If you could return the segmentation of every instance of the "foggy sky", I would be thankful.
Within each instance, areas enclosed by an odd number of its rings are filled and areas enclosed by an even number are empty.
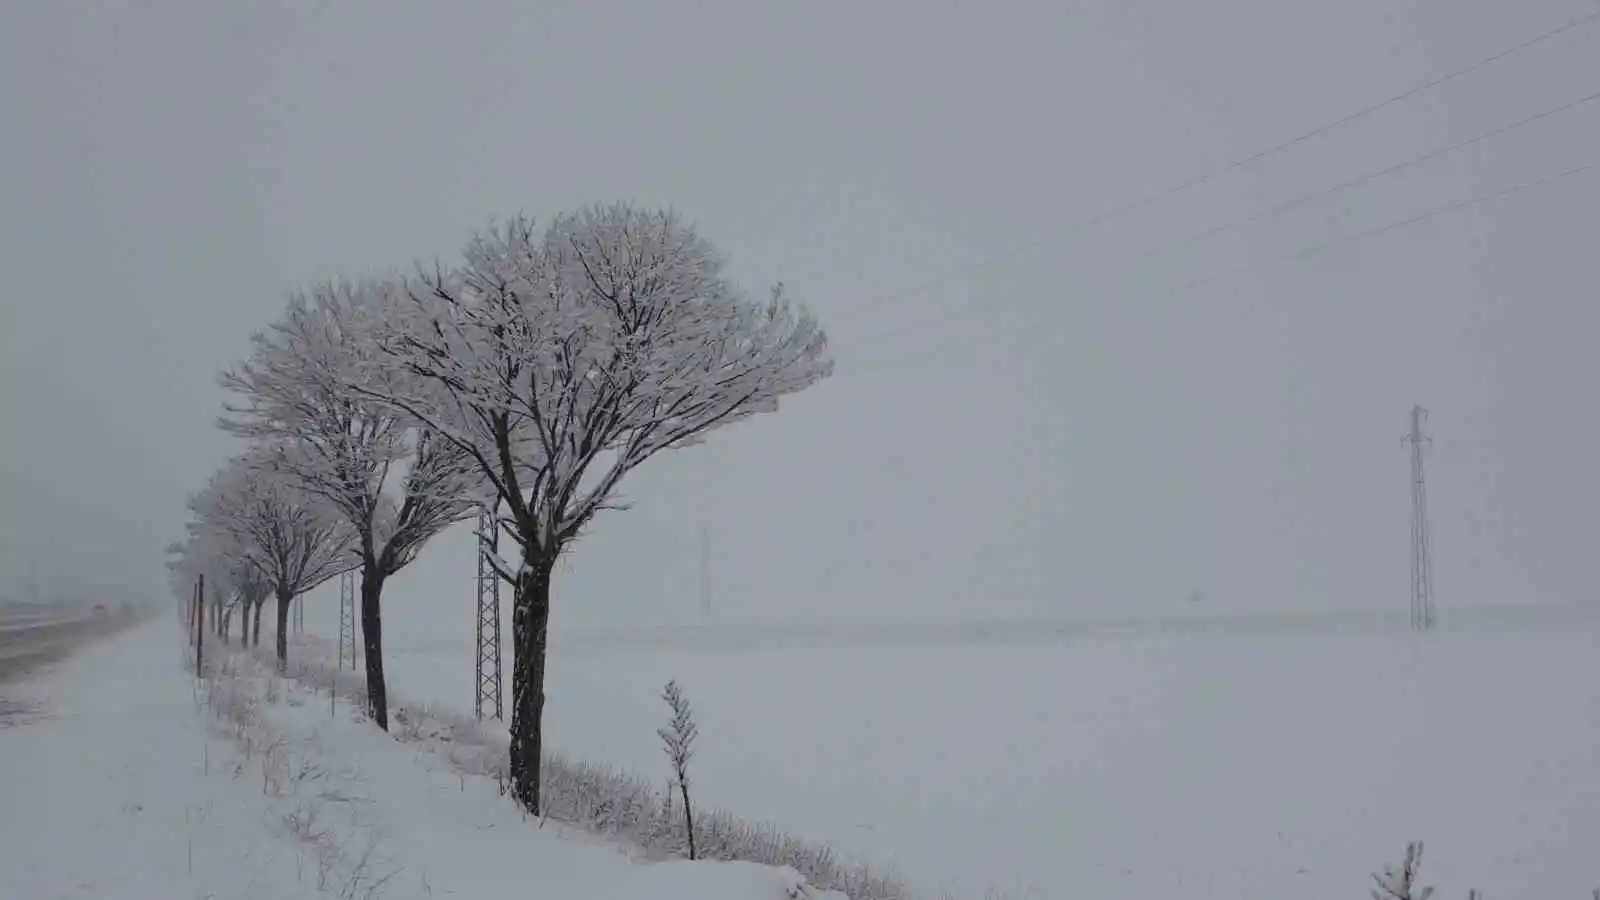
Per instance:
[[[1140,255],[1207,227],[1600,90],[1600,25],[1579,29],[1479,73],[1097,229],[1072,233],[1074,223],[1303,132],[1595,9],[1579,0],[1217,1],[769,3],[735,0],[688,3],[65,3],[19,0],[0,10],[0,261],[5,293],[0,332],[0,573],[15,581],[31,557],[62,561],[164,592],[160,546],[178,535],[184,498],[235,445],[215,429],[215,375],[282,306],[285,289],[313,278],[451,256],[488,217],[618,199],[675,206],[732,256],[734,271],[754,292],[781,278],[819,312],[835,341],[839,374],[781,409],[648,465],[623,485],[633,510],[603,515],[566,565],[556,619],[572,622],[687,620],[699,616],[701,529],[709,532],[716,614],[777,618],[1149,613],[1178,608],[1200,587],[1214,609],[1381,608],[1405,604],[1409,499],[1404,429],[1413,402],[1432,409],[1429,469],[1439,604],[1588,602],[1600,485],[1593,474],[1598,174],[1293,261],[1273,262],[1302,247],[1600,159],[1600,102],[1152,262]],[[465,589],[470,553],[454,533],[391,585],[402,607]],[[1171,292],[1168,288],[1249,264],[1249,273]]]

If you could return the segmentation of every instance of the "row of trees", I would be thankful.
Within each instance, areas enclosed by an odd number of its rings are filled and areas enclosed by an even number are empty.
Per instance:
[[[494,560],[514,592],[510,786],[521,804],[538,814],[546,651],[552,574],[559,556],[614,499],[624,477],[660,451],[693,445],[717,428],[776,408],[780,398],[816,383],[832,371],[825,335],[809,312],[790,302],[780,284],[764,299],[752,299],[726,276],[724,258],[674,213],[615,205],[587,207],[555,217],[541,228],[524,216],[476,233],[457,262],[395,275],[329,281],[292,294],[281,318],[253,338],[249,355],[220,379],[230,397],[219,423],[247,444],[191,498],[187,538],[173,547],[172,572],[185,584],[201,572],[225,594],[255,604],[276,598],[276,657],[286,667],[289,611],[293,599],[344,571],[360,570],[360,616],[372,721],[387,728],[381,603],[385,582],[414,560],[432,536],[486,508],[520,551],[515,566]]]

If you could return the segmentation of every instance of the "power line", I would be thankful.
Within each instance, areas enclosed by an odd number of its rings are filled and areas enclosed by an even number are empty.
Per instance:
[[[1577,99],[1529,115],[1512,122],[1363,174],[1328,187],[1297,195],[1274,205],[1197,231],[1169,243],[1157,246],[1139,255],[1135,260],[1140,266],[1180,249],[1192,246],[1212,237],[1373,182],[1427,162],[1441,158],[1585,106],[1600,99],[1600,90]],[[883,331],[851,342],[854,347],[873,346],[953,322],[987,315],[988,310],[965,307],[897,329]]]
[[[1012,257],[1105,225],[1171,197],[1283,152],[1453,81],[1487,68],[1566,33],[1600,20],[1600,10],[1578,17],[1529,39],[1414,86],[1327,123],[1236,159],[1178,183],[1124,203],[1068,226],[1065,230],[1024,243],[1015,249],[976,263],[972,268],[980,269],[994,266]],[[881,306],[911,297],[961,276],[963,271],[952,270],[941,275],[875,296],[868,301],[870,305]]]
[[[1522,193],[1570,179],[1600,168],[1600,159],[1573,168],[1491,193],[1483,194],[1433,207],[1410,217],[1317,242],[1267,260],[1262,264],[1247,264],[1198,278],[1170,285],[1164,290],[1139,295],[1138,299],[1151,299],[1192,290],[1215,282],[1250,273],[1263,267],[1298,261],[1344,245],[1366,240],[1485,204],[1500,201]],[[848,369],[837,374],[848,378],[901,367],[907,361],[898,360],[884,364]],[[967,346],[974,342],[967,340],[949,346]]]
[[[1343,245],[1378,236],[1450,214],[1462,211],[1582,175],[1600,166],[1600,159],[1545,177],[1521,183],[1497,192],[1475,196],[1434,207],[1408,218],[1322,241],[1269,260],[1268,265],[1296,261]],[[1168,294],[1189,290],[1220,280],[1244,274],[1254,269],[1253,265],[1244,265],[1182,283],[1170,289]]]

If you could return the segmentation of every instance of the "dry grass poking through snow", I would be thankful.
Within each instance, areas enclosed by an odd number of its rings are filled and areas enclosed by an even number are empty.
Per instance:
[[[549,752],[544,759],[541,794],[548,819],[615,840],[648,859],[686,857],[688,841],[681,812],[673,807],[670,793],[639,775]],[[773,824],[753,822],[717,808],[696,813],[695,836],[700,858],[792,867],[817,888],[842,892],[854,900],[910,900],[912,892],[898,875],[866,863],[846,861],[827,845],[791,836]],[[391,735],[401,742],[420,746],[445,758],[461,776],[491,778],[507,794],[509,737],[502,727],[451,712],[392,700]],[[305,635],[290,648],[290,675],[296,682],[323,692],[331,690],[357,708],[364,708],[364,676],[360,671],[340,670],[329,663],[334,654],[326,641]],[[248,659],[256,671],[271,671],[270,650],[262,649],[245,654],[236,648],[216,648],[218,660]],[[641,741],[654,733],[644,727]],[[265,740],[241,735],[238,740]]]
[[[347,900],[376,900],[399,871],[382,858],[376,832],[353,822],[348,807],[355,801],[338,785],[360,779],[359,771],[333,771],[325,764],[323,751],[315,736],[293,736],[274,724],[263,707],[300,702],[291,697],[284,680],[262,659],[245,653],[230,653],[208,662],[203,694],[195,699],[213,718],[214,730],[234,742],[239,756],[217,765],[226,765],[234,779],[259,779],[263,796],[278,800],[282,808],[277,825],[302,848],[297,857],[300,881],[314,883],[317,890]]]
[[[301,879],[314,878],[318,890],[351,900],[374,900],[399,870],[386,868],[375,838],[345,815],[353,799],[337,785],[361,778],[358,772],[330,772],[314,736],[294,738],[275,726],[262,707],[306,702],[277,672],[269,650],[247,653],[235,648],[217,648],[208,659],[204,696],[195,699],[215,716],[216,727],[239,747],[239,758],[231,762],[234,778],[259,778],[263,795],[284,799],[281,828],[303,847]],[[672,793],[633,773],[552,753],[545,757],[542,794],[548,819],[611,839],[647,860],[687,857],[688,842],[681,812],[673,807]],[[847,863],[825,844],[799,839],[770,824],[750,821],[714,808],[696,815],[695,836],[702,859],[748,862],[795,869],[810,885],[858,900],[910,900],[913,891],[897,876],[864,863]],[[482,777],[497,783],[502,797],[508,794],[508,737],[503,726],[422,705],[398,704],[391,709],[391,737],[447,760],[459,777]],[[352,710],[364,709],[364,675],[331,666],[328,644],[310,636],[294,644],[289,681],[344,699]],[[1404,862],[1373,875],[1375,900],[1426,900],[1434,891],[1420,884],[1421,844],[1408,845]],[[1017,889],[989,891],[986,900],[1019,900],[1034,892]],[[351,850],[365,831],[359,851]]]

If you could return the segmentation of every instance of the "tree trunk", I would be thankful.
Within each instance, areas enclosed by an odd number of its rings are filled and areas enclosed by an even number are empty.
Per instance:
[[[530,542],[515,591],[513,618],[513,703],[509,766],[513,796],[533,815],[540,815],[540,776],[542,756],[542,720],[551,580],[555,554],[541,554]]]
[[[686,779],[680,778],[678,784],[683,799],[688,845],[689,858],[692,862],[698,858],[692,808]]]
[[[363,563],[361,589],[361,622],[366,674],[369,714],[380,729],[387,731],[387,707],[386,684],[383,664],[382,647],[381,596],[385,576],[376,561],[370,558]]]
[[[223,613],[219,620],[218,633],[224,646],[230,645],[231,627],[231,619],[234,609],[232,606],[224,607]]]
[[[248,650],[249,644],[251,603],[247,601],[242,601],[239,610],[239,615],[241,627],[241,647]]]
[[[285,587],[280,586],[277,592],[276,629],[276,653],[280,675],[287,675],[287,646],[289,615],[293,597]]]
[[[260,639],[262,628],[262,612],[264,608],[266,600],[266,594],[263,593],[257,600],[255,605],[253,631],[253,638],[252,647],[259,647]]]

